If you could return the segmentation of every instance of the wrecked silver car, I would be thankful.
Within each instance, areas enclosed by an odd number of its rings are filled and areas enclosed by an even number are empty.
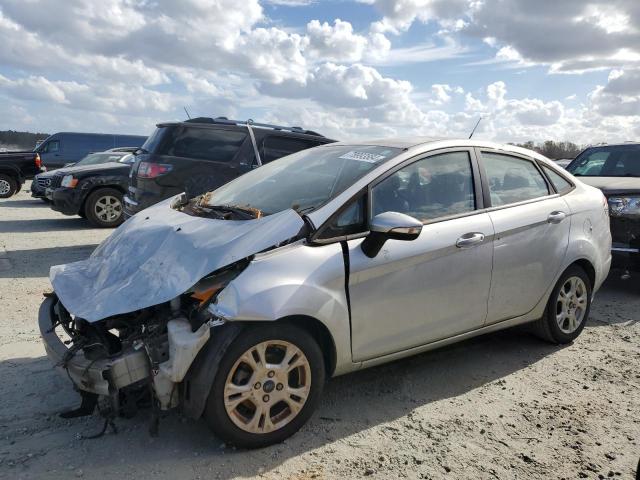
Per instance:
[[[243,447],[260,447],[284,440],[304,424],[318,403],[326,378],[424,351],[490,331],[532,321],[539,335],[557,344],[573,341],[584,327],[593,295],[609,272],[611,246],[606,201],[599,191],[583,184],[536,153],[514,147],[467,140],[449,141],[396,140],[322,146],[285,157],[247,174],[214,191],[189,200],[183,194],[142,211],[123,224],[84,261],[52,267],[50,277],[54,290],[41,305],[39,323],[47,353],[82,395],[82,405],[65,416],[90,415],[97,407],[106,418],[133,414],[140,404],[149,404],[155,413],[178,407],[188,417],[204,418],[224,441]]]

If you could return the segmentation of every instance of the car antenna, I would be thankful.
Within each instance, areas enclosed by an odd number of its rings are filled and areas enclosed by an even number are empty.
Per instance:
[[[480,116],[474,127],[470,135],[469,135],[468,139],[471,139],[477,128],[479,124],[482,119]]]
[[[183,110],[184,109],[186,114],[189,120],[190,118],[191,120],[191,117],[186,107],[187,106],[183,106]]]

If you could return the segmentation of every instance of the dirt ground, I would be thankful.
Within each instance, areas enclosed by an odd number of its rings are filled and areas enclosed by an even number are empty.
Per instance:
[[[159,438],[148,436],[149,416],[144,413],[131,420],[117,419],[118,431],[93,440],[85,437],[100,431],[103,422],[98,416],[69,421],[60,419],[56,413],[79,404],[68,380],[54,371],[43,351],[37,329],[37,311],[44,291],[49,290],[48,272],[51,265],[83,259],[111,232],[90,228],[84,219],[59,215],[24,191],[0,205],[0,478],[99,478],[104,480],[133,478],[200,479],[262,478],[272,479],[349,478],[522,478],[633,478],[640,452],[640,277],[622,282],[614,271],[594,301],[591,318],[584,332],[574,344],[562,347],[546,344],[520,330],[510,330],[468,341],[448,348],[330,380],[320,408],[307,425],[285,443],[257,451],[241,451],[226,447],[202,424],[170,413],[161,420]]]

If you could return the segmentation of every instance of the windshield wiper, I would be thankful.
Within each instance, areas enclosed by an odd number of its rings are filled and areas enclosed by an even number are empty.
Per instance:
[[[293,208],[298,214],[302,215],[315,209],[316,207],[312,205],[304,208]]]
[[[262,212],[260,210],[250,207],[246,207],[234,205],[203,205],[199,208],[207,209],[220,212],[226,212],[234,214],[242,218],[247,220],[259,218],[262,216]]]

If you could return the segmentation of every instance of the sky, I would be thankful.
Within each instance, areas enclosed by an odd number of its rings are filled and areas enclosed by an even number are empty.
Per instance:
[[[191,116],[221,116],[309,128],[339,140],[400,136],[467,137],[477,120],[482,116],[475,138],[508,142],[563,140],[584,144],[631,140],[640,138],[640,0],[629,0],[47,0],[1,0],[0,13],[0,129],[38,132],[72,131],[150,134],[158,122],[186,119],[185,107]]]

